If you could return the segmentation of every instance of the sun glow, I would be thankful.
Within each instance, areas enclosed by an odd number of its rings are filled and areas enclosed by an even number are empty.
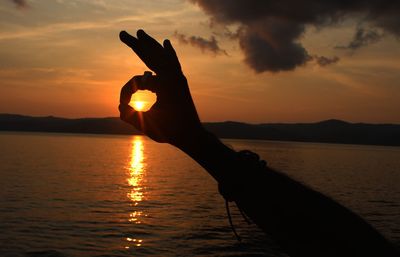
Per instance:
[[[155,102],[156,102],[157,98],[155,94],[147,90],[138,90],[133,94],[131,98],[130,105],[131,106],[137,111],[141,112],[145,112],[149,110]]]
[[[139,204],[144,200],[145,194],[144,195],[145,188],[143,184],[143,180],[145,173],[146,168],[144,154],[144,146],[143,139],[139,136],[135,136],[132,141],[132,145],[129,164],[128,169],[128,177],[127,179],[130,189],[127,195],[131,202],[132,210],[130,211],[128,221],[134,224],[140,224],[143,217],[147,217],[147,214],[143,212]],[[141,247],[143,243],[143,239],[135,238],[131,237],[127,237],[124,243],[124,248],[129,249],[133,247]]]
[[[143,101],[134,101],[133,104],[133,108],[137,111],[143,111],[145,109],[146,103]]]
[[[129,172],[128,182],[131,187],[131,191],[128,193],[128,197],[133,201],[133,205],[137,206],[139,202],[141,202],[143,198],[143,188],[141,184],[143,176],[144,169],[144,165],[143,142],[139,137],[135,137],[132,143],[133,144],[130,163]]]

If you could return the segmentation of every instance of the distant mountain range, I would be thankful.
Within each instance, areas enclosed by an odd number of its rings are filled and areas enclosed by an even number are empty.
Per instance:
[[[400,146],[400,125],[394,124],[379,124],[351,123],[333,119],[314,123],[298,123],[286,124],[282,123],[252,124],[228,121],[224,122],[207,123],[203,123],[208,130],[221,138],[270,140],[333,143]],[[0,114],[0,131],[22,131],[45,132],[74,133],[111,134],[141,134],[138,130],[115,117],[103,118],[91,118],[69,119],[50,116],[46,117],[36,117],[11,114]]]

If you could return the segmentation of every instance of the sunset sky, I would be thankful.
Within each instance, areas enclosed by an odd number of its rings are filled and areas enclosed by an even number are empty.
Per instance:
[[[339,10],[342,15],[336,20],[318,22],[307,19],[302,23],[295,23],[284,15],[271,19],[263,14],[257,19],[251,18],[258,13],[249,12],[249,17],[245,16],[247,7],[243,7],[243,12],[235,16],[223,8],[226,1],[219,1],[221,6],[208,6],[207,1],[169,0],[144,1],[126,0],[36,0],[22,1],[2,0],[0,4],[0,113],[13,113],[38,116],[85,117],[119,116],[117,108],[120,88],[132,75],[143,74],[146,68],[130,49],[119,41],[118,34],[122,29],[134,34],[140,27],[158,40],[169,38],[178,53],[200,116],[203,121],[220,121],[231,120],[255,123],[272,122],[310,122],[333,118],[354,122],[391,123],[400,123],[400,32],[374,13],[376,18],[363,19],[363,12],[371,12],[374,7],[364,7],[355,11]],[[284,52],[286,61],[264,60],[275,55],[255,47],[254,41],[246,40],[257,34]],[[400,16],[395,8],[393,15]]]

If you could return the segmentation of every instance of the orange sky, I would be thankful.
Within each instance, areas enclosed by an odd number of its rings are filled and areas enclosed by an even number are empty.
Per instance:
[[[118,34],[121,29],[134,33],[138,28],[142,28],[159,40],[170,38],[178,53],[198,110],[203,121],[215,121],[234,120],[254,123],[271,122],[307,122],[335,118],[355,122],[375,122],[400,123],[400,51],[398,39],[389,36],[354,53],[334,49],[335,45],[345,44],[353,37],[354,22],[346,21],[336,26],[323,29],[308,28],[301,42],[310,51],[315,51],[328,56],[340,56],[340,62],[324,67],[311,63],[292,71],[274,73],[266,72],[257,74],[243,63],[243,55],[236,41],[218,38],[220,47],[226,50],[227,54],[214,55],[187,44],[180,43],[174,35],[175,31],[189,35],[196,35],[208,38],[213,34],[209,24],[209,17],[198,7],[187,1],[174,0],[162,1],[60,0],[29,0],[26,7],[18,8],[10,1],[0,1],[0,113],[14,113],[30,115],[50,115],[66,117],[93,117],[118,116],[117,107],[120,87],[133,75],[142,73],[147,69],[128,48],[119,42]]]

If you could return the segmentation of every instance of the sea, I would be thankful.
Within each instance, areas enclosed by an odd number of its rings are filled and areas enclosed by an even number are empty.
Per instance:
[[[0,132],[0,257],[36,256],[94,256],[98,257],[119,256],[286,256],[272,240],[255,226],[246,223],[232,203],[231,208],[233,224],[243,241],[236,240],[229,224],[223,198],[219,195],[216,182],[195,162],[179,150],[169,145],[156,143],[144,136]],[[400,247],[400,147],[246,140],[224,139],[224,143],[237,150],[247,149],[256,152],[273,167],[331,197],[361,216],[396,245]]]

